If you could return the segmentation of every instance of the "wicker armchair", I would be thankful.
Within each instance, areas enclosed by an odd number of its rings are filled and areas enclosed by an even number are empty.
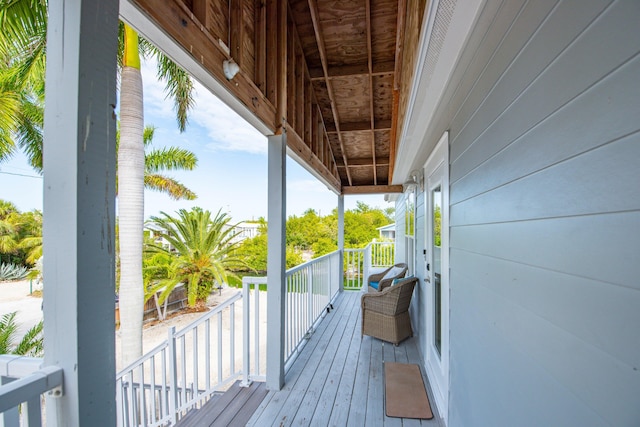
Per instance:
[[[379,273],[370,275],[367,280],[368,288],[368,292],[378,292],[382,291],[387,287],[391,285],[394,279],[398,279],[404,277],[407,272],[408,268],[407,264],[403,263],[399,263],[394,265]],[[376,286],[372,286],[375,282]]]
[[[413,277],[401,280],[397,284],[388,287],[381,292],[363,294],[361,298],[362,328],[361,334],[371,336],[397,345],[406,338],[413,336],[410,317],[408,311],[413,291],[418,279]]]

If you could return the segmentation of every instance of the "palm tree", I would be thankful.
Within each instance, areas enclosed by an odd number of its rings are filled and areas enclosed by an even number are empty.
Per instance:
[[[2,66],[0,73],[0,162],[8,158],[20,147],[26,154],[31,165],[38,171],[42,170],[42,136],[44,100],[45,49],[46,43],[46,3],[41,0],[9,0],[2,2],[0,9],[0,62]]]
[[[161,304],[179,283],[184,283],[187,289],[188,305],[202,311],[206,309],[206,300],[215,283],[226,283],[229,275],[236,276],[230,271],[242,267],[247,267],[246,263],[234,254],[238,244],[233,239],[238,235],[234,227],[229,224],[230,217],[220,211],[212,218],[211,211],[194,208],[190,211],[180,209],[176,218],[161,211],[162,217],[151,217],[150,222],[160,237],[170,243],[171,251],[157,244],[149,244],[146,249],[150,252],[168,254],[173,256],[167,279],[157,281],[148,291],[148,296],[162,290],[159,299]]]
[[[142,82],[140,71],[140,56],[157,58],[157,72],[160,79],[165,81],[167,96],[174,99],[179,129],[184,130],[187,120],[187,113],[193,104],[193,82],[186,72],[180,68],[144,39],[138,39],[137,32],[121,23],[119,60],[120,68],[120,107],[121,137],[118,159],[119,193],[119,212],[120,229],[123,233],[120,243],[121,270],[120,303],[122,346],[122,359],[125,364],[142,354],[142,314],[143,310],[142,249],[144,166]],[[44,88],[44,65],[45,61],[47,0],[5,0],[0,6],[0,60],[19,71],[15,73],[24,87],[28,99],[33,99],[39,88]],[[0,161],[12,152],[16,145],[2,139],[2,133],[10,135],[22,129],[14,111],[14,125],[0,131]],[[35,154],[39,153],[41,166],[42,141],[39,146],[36,140],[21,145],[30,157],[32,165],[37,165]],[[42,129],[41,123],[27,123],[24,127],[25,131]],[[0,127],[6,121],[0,116]],[[34,82],[40,82],[41,86],[37,86]]]
[[[17,344],[15,343],[18,326],[15,320],[16,312],[4,314],[0,320],[0,354],[11,354],[24,355],[34,357],[41,357],[43,353],[43,339],[42,334],[43,326],[43,322],[41,321],[33,327],[27,331]]]

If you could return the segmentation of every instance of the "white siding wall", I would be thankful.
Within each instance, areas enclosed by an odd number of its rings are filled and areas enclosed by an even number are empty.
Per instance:
[[[640,425],[640,118],[640,1],[514,1],[507,2],[487,1],[424,141],[432,145],[445,130],[450,129],[451,234],[450,387],[449,426],[553,426]],[[423,238],[415,255],[421,258]]]

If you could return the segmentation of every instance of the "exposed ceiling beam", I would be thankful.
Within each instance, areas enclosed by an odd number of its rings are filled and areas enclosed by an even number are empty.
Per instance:
[[[328,77],[328,64],[326,56],[326,50],[320,24],[316,0],[308,0],[308,3],[312,20],[316,40],[320,56],[328,94],[330,101],[332,113],[334,118],[334,122],[338,138],[344,163],[347,167],[346,172],[349,185],[352,185],[352,179],[348,167],[348,161],[345,152],[346,152],[340,129],[340,122],[331,81]]]
[[[402,185],[377,185],[373,186],[342,186],[342,194],[345,195],[376,194],[399,193],[402,193],[403,189]]]
[[[365,4],[366,6],[366,18],[367,40],[368,66],[369,74],[368,78],[370,91],[369,96],[370,118],[371,129],[370,134],[372,164],[373,178],[373,184],[377,186],[377,169],[376,164],[375,141],[375,132],[372,130],[375,128],[374,105],[374,95],[373,78],[372,74],[373,70],[372,61],[372,48],[371,25],[371,9],[370,0],[366,0]]]
[[[349,163],[349,168],[358,167],[371,167],[373,164],[372,159],[367,157],[368,158],[350,158]],[[376,166],[389,166],[389,157],[380,157],[376,159]],[[337,163],[338,167],[342,168],[346,167],[341,163]]]
[[[366,64],[341,66],[339,67],[330,67],[328,70],[328,78],[332,79],[336,78],[358,76],[365,76],[370,74],[368,63]],[[375,76],[387,75],[395,73],[395,61],[386,61],[373,64],[372,74]],[[325,80],[324,72],[321,67],[309,68],[310,75],[312,80]]]
[[[344,132],[367,131],[371,130],[371,121],[363,121],[361,122],[345,122],[341,123],[341,131]],[[374,131],[390,130],[392,125],[391,120],[376,120],[374,124]],[[331,124],[328,124],[325,130],[329,133],[335,133],[336,131],[335,127]]]

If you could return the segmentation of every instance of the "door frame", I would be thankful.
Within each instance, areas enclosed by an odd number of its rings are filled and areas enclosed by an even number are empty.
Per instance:
[[[449,278],[449,141],[449,134],[447,130],[442,136],[424,165],[424,180],[425,238],[424,247],[426,251],[425,269],[426,293],[425,305],[423,308],[426,319],[426,336],[423,350],[424,363],[440,416],[447,424],[450,379],[449,370],[449,299],[450,293]],[[426,270],[426,262],[433,266],[433,253],[431,246],[433,235],[432,205],[431,190],[440,185],[442,195],[441,218],[441,324],[442,330],[440,356],[435,352],[434,339],[434,289],[433,268]]]

